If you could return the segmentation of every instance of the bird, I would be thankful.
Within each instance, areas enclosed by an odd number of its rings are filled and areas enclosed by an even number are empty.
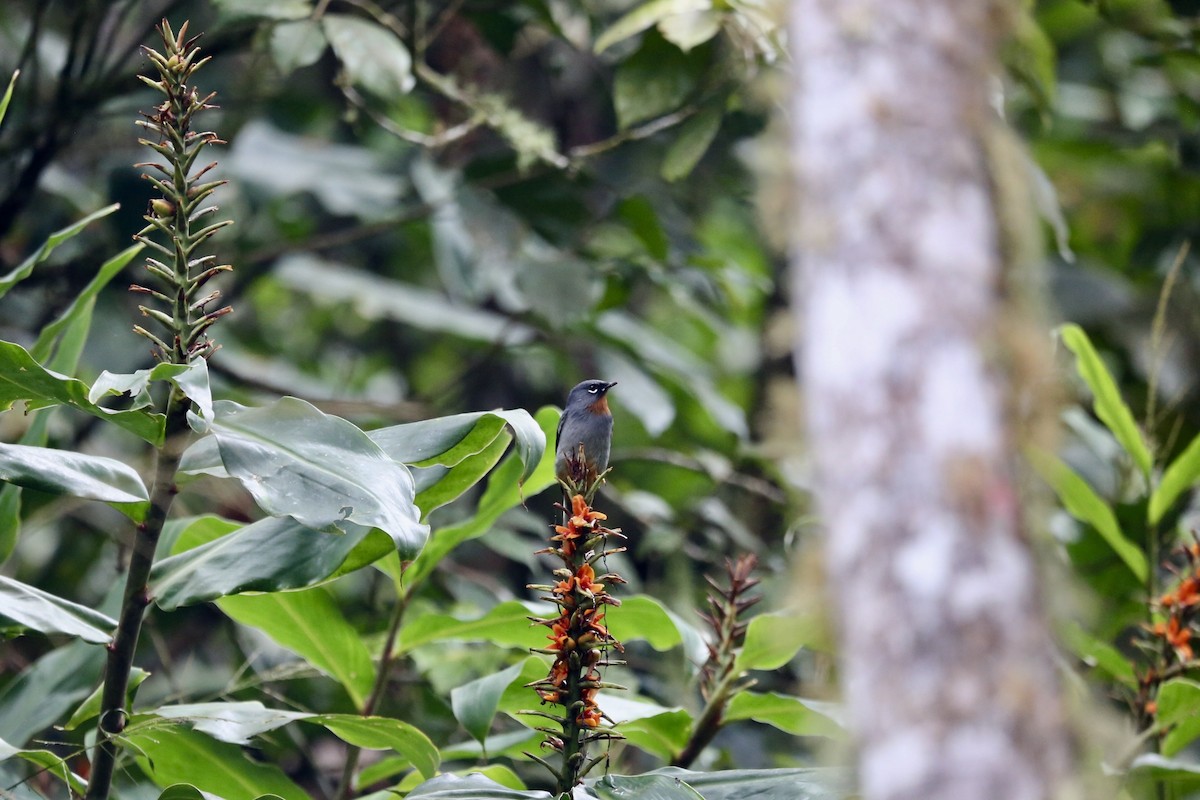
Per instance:
[[[613,422],[607,399],[607,392],[618,383],[594,379],[589,379],[579,383],[570,390],[557,430],[555,471],[558,479],[566,485],[584,489],[594,484],[608,468]]]

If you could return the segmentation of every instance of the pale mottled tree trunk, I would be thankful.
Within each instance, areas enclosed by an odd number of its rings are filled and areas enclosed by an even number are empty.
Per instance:
[[[802,381],[815,464],[817,501],[827,533],[829,580],[836,602],[842,650],[842,684],[857,744],[860,787],[867,800],[1018,800],[1050,797],[1070,762],[1070,747],[1030,548],[1021,531],[997,353],[1002,259],[981,138],[991,112],[988,97],[1006,11],[1001,4],[974,0],[792,0],[790,45],[795,67],[791,147],[801,193],[796,275]]]

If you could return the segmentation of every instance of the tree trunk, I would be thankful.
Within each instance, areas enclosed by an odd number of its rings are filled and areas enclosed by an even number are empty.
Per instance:
[[[974,800],[1048,798],[1070,765],[1071,752],[1032,555],[1023,534],[1012,470],[1012,442],[1004,417],[1004,379],[996,364],[1002,262],[982,135],[988,124],[998,39],[1006,29],[1007,9],[1002,3],[953,0],[794,0],[790,5],[794,65],[791,149],[799,180],[801,216],[795,257],[800,363],[816,477],[816,498],[827,532],[827,557],[841,640],[844,694],[856,740],[860,789],[867,799]]]

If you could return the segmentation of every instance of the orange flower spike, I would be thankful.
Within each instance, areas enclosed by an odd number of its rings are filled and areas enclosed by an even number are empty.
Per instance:
[[[1189,606],[1200,604],[1200,582],[1194,576],[1190,576],[1183,581],[1178,588],[1178,601],[1180,605]]]

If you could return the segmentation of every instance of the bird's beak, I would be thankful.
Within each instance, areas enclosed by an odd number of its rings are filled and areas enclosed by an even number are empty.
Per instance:
[[[613,387],[617,385],[617,381],[613,381],[608,383],[605,388],[606,392]]]

